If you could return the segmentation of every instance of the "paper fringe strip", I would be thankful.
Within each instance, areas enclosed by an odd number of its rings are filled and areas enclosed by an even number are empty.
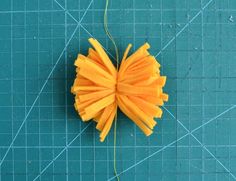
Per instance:
[[[72,87],[71,90],[75,97],[75,109],[77,110],[83,121],[93,120],[97,123],[96,127],[100,132],[100,141],[103,142],[110,130],[116,114],[118,106],[123,113],[127,115],[144,133],[147,136],[151,135],[156,124],[155,118],[161,118],[162,114],[161,105],[168,100],[168,95],[164,93],[162,89],[166,81],[166,77],[160,75],[160,65],[155,58],[149,54],[148,50],[150,47],[148,43],[146,43],[130,56],[128,56],[128,52],[133,45],[129,44],[124,54],[119,70],[117,70],[100,44],[96,39],[90,38],[89,41],[93,48],[89,48],[87,56],[79,54],[75,62],[76,70],[77,74]]]

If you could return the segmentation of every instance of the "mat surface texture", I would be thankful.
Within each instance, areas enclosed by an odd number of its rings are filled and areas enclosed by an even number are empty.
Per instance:
[[[117,170],[121,181],[201,181],[231,181],[236,180],[236,45],[236,0],[111,0],[108,12],[108,26],[118,45],[120,54],[122,54],[129,42],[133,44],[132,52],[146,41],[152,46],[150,52],[157,57],[162,66],[160,71],[168,77],[164,91],[169,94],[169,101],[163,109],[163,117],[155,128],[154,132],[150,137],[146,137],[124,114],[118,112],[117,133]],[[1,0],[0,5],[0,156],[0,181],[17,181],[21,180],[64,181],[92,181],[115,180],[113,172],[113,129],[104,143],[99,143],[99,133],[95,128],[95,123],[83,123],[74,110],[73,103],[73,96],[70,91],[75,74],[74,60],[79,52],[86,54],[89,47],[88,38],[93,37],[99,40],[104,46],[111,56],[115,56],[114,48],[104,32],[103,25],[103,17],[105,1],[97,0]]]

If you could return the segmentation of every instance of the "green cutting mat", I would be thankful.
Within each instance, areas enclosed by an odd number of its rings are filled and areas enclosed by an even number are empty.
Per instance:
[[[135,50],[147,40],[151,45],[151,53],[156,55],[162,66],[162,74],[169,76],[165,90],[170,96],[169,102],[165,105],[163,120],[158,120],[158,124],[153,135],[146,138],[134,124],[119,112],[118,122],[117,167],[121,181],[185,181],[189,180],[194,181],[204,180],[209,181],[229,181],[236,180],[236,45],[236,0],[111,0],[108,16],[109,20],[109,27],[119,46],[121,55],[128,43],[132,43]],[[113,173],[113,134],[111,133],[103,144],[99,142],[98,134],[93,123],[82,123],[73,108],[73,96],[69,93],[75,74],[73,63],[78,53],[86,53],[89,46],[87,39],[92,36],[98,39],[114,57],[114,50],[110,42],[105,35],[103,29],[103,11],[106,0],[1,0],[0,5],[0,155],[0,181],[30,181],[34,180],[51,181],[92,181],[115,180]]]

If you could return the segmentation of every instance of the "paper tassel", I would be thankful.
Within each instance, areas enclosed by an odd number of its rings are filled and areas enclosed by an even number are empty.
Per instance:
[[[150,55],[148,51],[150,47],[148,43],[146,43],[137,50],[137,51],[128,57],[128,53],[132,45],[129,44],[124,54],[119,70],[117,70],[104,50],[98,41],[90,37],[89,41],[93,47],[88,49],[88,55],[86,56],[79,54],[75,62],[76,70],[77,74],[71,90],[75,97],[75,109],[77,110],[83,121],[93,120],[97,123],[96,127],[100,132],[100,141],[104,141],[111,128],[113,122],[118,108],[132,120],[144,133],[147,136],[151,135],[156,124],[155,118],[161,118],[162,114],[161,106],[163,105],[163,102],[168,100],[168,95],[164,93],[162,89],[166,81],[166,77],[160,75],[160,65],[157,61],[154,56]]]

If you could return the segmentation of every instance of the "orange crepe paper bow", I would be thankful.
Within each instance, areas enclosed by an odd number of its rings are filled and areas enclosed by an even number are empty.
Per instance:
[[[160,65],[155,58],[149,54],[148,50],[150,47],[148,43],[146,43],[130,56],[127,55],[132,45],[129,44],[123,56],[119,70],[117,70],[104,50],[101,45],[96,39],[90,38],[89,41],[93,48],[89,48],[87,56],[79,54],[75,62],[76,70],[77,74],[72,87],[71,90],[75,97],[75,109],[77,110],[83,121],[88,121],[92,119],[97,123],[96,127],[100,132],[100,141],[103,142],[110,130],[116,115],[118,106],[143,132],[147,136],[152,135],[152,130],[156,124],[155,118],[161,118],[162,114],[162,110],[160,108],[163,104],[163,102],[168,100],[168,95],[164,93],[162,89],[166,81],[166,77],[160,75]]]

